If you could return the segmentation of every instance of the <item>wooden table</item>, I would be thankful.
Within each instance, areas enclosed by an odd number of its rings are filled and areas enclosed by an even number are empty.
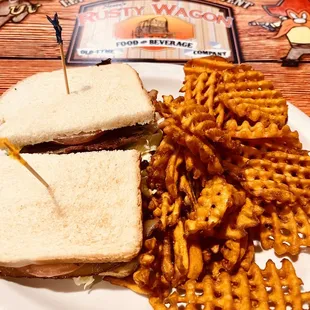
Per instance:
[[[22,23],[16,24],[9,22],[0,29],[0,94],[20,80],[37,72],[50,71],[61,68],[58,46],[55,42],[55,36],[53,28],[46,20],[46,15],[52,15],[57,11],[60,17],[63,29],[64,49],[68,48],[80,4],[64,8],[57,0],[37,0],[42,4],[37,13],[29,15]],[[251,64],[254,68],[263,72],[267,78],[274,82],[275,87],[279,89],[288,100],[310,116],[310,56],[304,57],[298,68],[281,67],[280,58],[286,55],[290,47],[285,37],[276,40],[268,38],[270,34],[260,31],[256,27],[248,27],[248,22],[262,15],[266,20],[270,19],[263,10],[260,3],[267,4],[275,4],[275,0],[264,1],[255,1],[255,6],[245,9],[226,4],[233,7],[239,35],[244,62]],[[84,0],[83,4],[94,1]],[[213,2],[223,3],[223,1],[214,0]]]

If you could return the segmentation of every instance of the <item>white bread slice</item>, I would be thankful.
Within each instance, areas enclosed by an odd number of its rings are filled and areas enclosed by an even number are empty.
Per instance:
[[[113,64],[104,66],[96,66],[68,69],[68,76],[71,94],[66,94],[63,74],[62,70],[46,73],[39,73],[18,83],[4,94],[0,99],[0,137],[6,137],[19,146],[31,145],[51,141],[60,137],[70,136],[84,132],[93,132],[99,130],[107,130],[151,122],[154,118],[154,109],[147,93],[143,88],[142,83],[136,71],[127,64]]]
[[[51,187],[53,194],[53,198],[44,186],[17,161],[5,156],[0,156],[0,176],[0,266],[19,267],[31,264],[66,263],[121,262],[129,261],[138,254],[142,244],[142,212],[141,207],[139,154],[136,150],[130,151],[106,151],[63,155],[25,154],[24,157],[29,163],[47,182]]]

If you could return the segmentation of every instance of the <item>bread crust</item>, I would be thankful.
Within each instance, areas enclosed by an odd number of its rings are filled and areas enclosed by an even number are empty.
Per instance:
[[[73,68],[68,70],[69,81],[72,92],[69,96],[59,90],[55,92],[54,86],[59,79],[63,79],[61,70],[50,72],[39,73],[19,82],[0,97],[0,120],[5,121],[0,127],[0,137],[6,137],[21,147],[52,141],[59,138],[69,137],[83,133],[110,130],[140,124],[147,124],[154,120],[155,110],[150,98],[145,90],[137,72],[127,64],[113,64],[109,66]],[[36,91],[31,91],[34,87]]]
[[[79,263],[96,263],[127,262],[136,257],[142,246],[142,202],[140,188],[141,179],[140,170],[140,153],[134,150],[128,151],[108,151],[62,155],[32,154],[24,154],[25,159],[36,169],[40,171],[55,192],[54,203],[46,190],[25,168],[5,156],[0,163],[0,172],[3,177],[0,188],[2,203],[0,207],[0,221],[6,223],[0,226],[0,247],[6,251],[0,254],[0,266],[9,267],[19,267],[34,264]],[[23,247],[16,245],[20,240],[28,246]],[[8,191],[13,181],[15,190]],[[104,188],[100,190],[97,184],[103,184]],[[75,195],[67,195],[71,190]],[[89,223],[90,227],[82,221]]]

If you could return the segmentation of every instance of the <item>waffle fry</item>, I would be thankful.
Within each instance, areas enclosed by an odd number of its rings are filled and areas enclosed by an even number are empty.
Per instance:
[[[265,159],[269,160],[274,163],[293,163],[298,165],[298,158],[304,155],[302,163],[306,168],[308,164],[308,152],[300,150],[297,148],[289,148],[284,145],[277,145],[272,142],[261,142],[261,139],[257,139],[260,140],[256,142],[248,141],[245,143],[248,145],[241,144],[238,148],[236,153],[228,153],[224,150],[221,151],[222,163],[225,170],[233,177],[237,180],[242,180],[242,170],[246,165],[249,161],[249,159]]]
[[[256,148],[259,153],[267,153],[275,151],[281,151],[290,154],[308,155],[309,151],[302,150],[302,145],[299,141],[282,138],[280,139],[265,139],[245,140],[244,139],[243,144],[247,145],[247,146]]]
[[[185,92],[185,99],[189,100],[191,99],[195,99],[196,104],[205,106],[210,114],[210,115],[214,115],[214,100],[216,87],[217,77],[217,71],[213,71],[208,74],[207,72],[201,73],[197,78],[193,80],[192,77],[188,77],[188,78],[185,82],[184,86],[181,88],[181,92]]]
[[[213,147],[205,141],[203,141],[197,137],[186,132],[182,129],[175,125],[173,120],[169,119],[160,125],[163,129],[164,133],[171,138],[174,142],[186,147],[195,155],[199,157],[202,162],[207,165],[207,169],[209,173],[215,174],[220,173],[223,171],[221,164],[219,160],[214,152]]]
[[[225,83],[235,83],[240,82],[255,81],[259,81],[264,80],[264,76],[261,72],[253,70],[250,66],[246,66],[242,65],[241,66],[237,66],[229,70],[224,71],[222,75],[222,82]]]
[[[225,98],[241,98],[262,99],[283,98],[280,92],[274,89],[272,82],[264,80],[263,74],[256,71],[249,67],[247,68],[243,67],[241,72],[234,70],[228,70],[222,74],[222,80],[223,82],[218,85],[217,91],[218,95],[226,94]],[[237,65],[236,69],[239,67]]]
[[[194,208],[196,207],[197,201],[192,187],[189,181],[186,177],[187,176],[182,175],[180,179],[180,191],[184,192],[186,195],[184,199],[185,203],[187,201],[189,201],[189,204]]]
[[[184,129],[188,130],[194,134],[200,134],[211,128],[216,128],[217,125],[213,116],[209,114],[207,109],[205,107],[194,104],[186,104],[186,105],[179,107],[175,112],[173,117],[181,123]]]
[[[310,224],[307,215],[300,206],[296,205],[292,207],[287,206],[277,207],[272,204],[268,204],[265,208],[264,212],[260,218],[260,238],[263,249],[267,250],[273,248],[278,255],[282,255],[286,254],[297,255],[300,251],[301,247],[310,246]]]
[[[184,151],[184,155],[186,170],[187,172],[191,172],[194,180],[199,179],[199,178],[204,179],[207,173],[206,169],[203,163],[201,162],[199,158],[193,155],[190,151],[186,150]]]
[[[175,271],[173,264],[172,239],[172,230],[167,230],[161,240],[157,240],[154,238],[148,240],[152,244],[152,248],[148,248],[146,243],[144,249],[146,252],[140,255],[140,266],[138,270],[134,273],[133,278],[134,282],[140,287],[147,290],[150,289],[153,294],[164,295],[168,293],[171,287],[171,283],[175,283],[172,285],[178,285],[177,278],[178,280],[178,276]]]
[[[275,124],[281,127],[286,124],[288,115],[288,108],[285,100],[282,96],[280,92],[274,89],[272,82],[265,80],[263,74],[254,70],[249,70],[245,69],[242,73],[235,70],[228,70],[222,73],[222,83],[218,84],[216,101],[218,101],[222,104],[238,118],[241,118],[247,121],[251,121],[255,123],[261,123],[266,127],[272,124]],[[233,116],[231,120],[232,121],[236,118]]]
[[[158,240],[155,237],[145,240],[142,252],[139,257],[139,261],[140,265],[137,269],[132,276],[133,282],[137,285],[144,291],[151,291],[153,296],[154,293],[159,296],[163,296],[168,295],[171,288],[170,280],[176,276],[170,268],[172,265],[171,257],[172,253],[169,254],[169,248],[166,247],[172,247],[171,231],[166,231],[162,239]],[[179,283],[175,283],[176,285]]]
[[[253,263],[254,263],[255,250],[253,242],[251,237],[249,235],[248,241],[247,248],[245,253],[241,260],[240,265],[240,267],[244,269],[246,271],[248,271]]]
[[[181,97],[174,98],[174,97],[170,95],[168,96],[163,96],[163,102],[158,101],[154,101],[153,103],[155,108],[155,111],[159,113],[162,117],[169,117],[172,115],[173,111],[177,109],[178,107],[184,103],[184,97],[180,96]]]
[[[215,71],[223,71],[227,69],[231,69],[234,68],[234,65],[228,62],[223,58],[214,56],[216,57],[214,57],[196,58],[189,61],[184,65],[184,71],[186,76],[189,75],[198,75],[205,72],[209,73]]]
[[[293,309],[302,309],[303,304],[309,301],[309,293],[301,293],[301,280],[296,276],[295,271],[291,263],[287,260],[283,260],[281,269],[277,270],[273,262],[268,261],[264,270],[260,270],[256,264],[253,263],[248,273],[241,269],[234,275],[230,275],[226,272],[222,272],[215,281],[209,276],[204,277],[203,282],[198,282],[194,280],[187,281],[183,287],[185,293],[176,291],[163,300],[157,297],[151,297],[150,302],[155,310],[174,309],[178,309],[178,305],[182,303],[187,305],[185,309],[196,309],[203,306],[206,309],[233,309],[237,308],[244,309],[270,309],[269,307],[274,305],[276,309],[286,309],[289,305]],[[270,286],[271,290],[267,290]]]
[[[250,91],[246,90],[236,90],[233,84],[232,84],[228,87],[227,91],[224,86],[222,89],[218,90],[223,92],[219,94],[219,96],[225,93],[225,98],[230,99],[235,98],[239,98],[256,99],[254,100],[261,99],[267,99],[265,98],[271,99],[275,99],[282,98],[282,93],[277,90],[260,90],[258,89]]]
[[[182,163],[183,161],[183,157],[178,148],[171,156],[168,162],[166,170],[166,174],[165,181],[167,190],[171,196],[172,198],[176,199],[178,196],[178,189],[179,171],[179,167]]]
[[[216,234],[219,238],[232,239],[237,240],[242,238],[247,235],[247,229],[257,226],[259,223],[259,217],[263,212],[265,210],[252,200],[250,198],[246,198],[246,202],[239,211],[236,211],[228,215],[227,219],[216,230]]]
[[[247,237],[240,240],[226,240],[221,247],[220,251],[221,255],[221,259],[215,261],[210,265],[210,269],[211,273],[215,278],[219,276],[221,272],[225,271],[230,272],[233,270],[242,259],[245,254],[247,250],[248,242]]]
[[[175,265],[175,266],[182,276],[183,275],[187,275],[187,274],[189,267],[189,259],[188,255],[187,242],[184,236],[184,227],[182,221],[179,221],[175,229],[173,234],[174,242]]]
[[[287,163],[279,162],[276,163],[266,159],[262,160],[253,159],[248,161],[243,171],[243,177],[245,181],[241,183],[245,189],[255,196],[260,197],[268,201],[272,201],[272,200],[284,203],[293,203],[298,200],[303,204],[306,204],[310,198],[310,176],[309,157],[290,154],[285,154],[285,156],[283,155]]]
[[[230,120],[225,123],[225,130],[229,131],[232,138],[245,139],[250,139],[273,138],[281,138],[285,137],[285,138],[294,140],[298,140],[298,133],[291,131],[288,125],[283,126],[281,129],[275,123],[271,123],[268,127],[265,127],[263,123],[257,123],[253,126],[250,125],[249,122],[245,121],[240,125],[234,120]]]
[[[217,91],[220,95],[222,93],[239,92],[247,91],[250,92],[272,90],[274,89],[272,82],[264,80],[253,81],[249,80],[247,81],[243,81],[231,82],[222,83],[218,86]]]
[[[232,198],[233,187],[226,182],[224,178],[218,177],[216,176],[211,180],[207,182],[198,200],[197,210],[192,215],[192,220],[186,220],[185,225],[186,233],[191,234],[195,233],[201,230],[210,230],[220,222],[224,215],[227,209],[231,207],[233,203],[233,196]]]
[[[167,233],[164,238],[163,245],[163,258],[161,270],[162,270],[163,275],[168,282],[172,282],[174,274],[174,267],[172,261],[172,254],[173,256],[172,249],[171,238],[170,233]]]
[[[144,241],[144,253],[140,255],[139,260],[140,265],[133,275],[133,279],[134,283],[138,285],[140,288],[147,289],[151,289],[149,290],[156,289],[159,285],[160,279],[156,271],[158,268],[158,264],[156,258],[154,257],[159,256],[160,250],[160,245],[158,241],[153,237]],[[153,283],[149,280],[152,279]],[[153,275],[150,274],[153,273]]]
[[[161,202],[156,204],[158,206],[154,209],[153,207],[153,215],[158,218],[160,218],[160,222],[161,224],[160,226],[161,230],[165,230],[167,226],[172,226],[176,225],[179,219],[181,210],[182,202],[181,198],[179,197],[175,200],[172,199],[170,195],[166,192],[161,195]],[[151,200],[150,204],[154,204],[153,200],[152,202]],[[149,209],[151,210],[150,206]]]
[[[240,98],[234,98],[230,99],[226,94],[222,94],[224,95],[219,96],[219,100],[231,111],[239,117],[244,118],[250,121],[259,122],[266,126],[270,125],[270,123],[274,123],[280,126],[284,126],[286,124],[287,120],[288,107],[286,103],[285,99],[281,98],[273,99],[262,99]]]
[[[189,249],[189,268],[187,276],[188,280],[189,279],[197,280],[200,275],[203,269],[203,254],[201,248],[200,240],[198,235],[193,235],[188,239]]]
[[[155,310],[200,309],[301,309],[304,304],[310,305],[310,292],[301,293],[301,280],[296,276],[293,266],[288,260],[284,260],[281,269],[277,269],[272,261],[268,261],[265,269],[261,270],[254,262],[255,255],[254,238],[259,237],[264,250],[273,248],[277,255],[297,255],[303,247],[310,247],[310,157],[308,151],[303,150],[298,134],[287,125],[288,109],[286,101],[270,81],[264,79],[264,75],[247,65],[234,65],[219,57],[209,57],[190,61],[184,66],[185,78],[182,89],[184,97],[163,96],[162,102],[154,101],[155,109],[164,119],[159,126],[164,133],[162,142],[156,151],[147,170],[149,188],[156,189],[150,197],[144,197],[144,218],[157,222],[156,227],[147,237],[139,257],[139,267],[131,278],[114,282],[151,297],[150,302]]]
[[[286,309],[286,307],[290,306],[294,309],[302,309],[303,304],[302,295],[303,293],[300,292],[300,286],[302,285],[302,281],[297,277],[293,266],[291,262],[285,259],[282,262],[282,269],[277,269],[274,263],[270,259],[267,263],[265,269],[261,272],[264,279],[264,283],[265,287],[271,287],[271,289],[268,293],[269,305],[274,304],[277,308],[281,309]],[[255,273],[255,271],[250,269],[249,273]]]
[[[188,131],[202,139],[206,138],[214,142],[221,143],[225,148],[236,149],[239,145],[238,141],[233,141],[228,133],[218,128],[216,123],[214,117],[210,115],[205,107],[200,106],[196,104],[188,104],[178,108],[175,112],[174,117],[182,127],[183,129]]]
[[[147,168],[148,178],[148,184],[151,189],[155,189],[161,191],[163,191],[165,187],[165,173],[170,157],[173,153],[175,147],[171,140],[167,137],[164,137],[157,149],[156,153],[152,156],[151,163]]]
[[[218,78],[218,74],[215,70],[210,73],[205,72],[201,74],[196,78],[193,76],[186,76],[184,84],[180,91],[185,93],[185,99],[193,101],[197,105],[203,105],[207,110],[210,115],[215,117],[216,122],[219,127],[223,124],[225,112],[224,106],[222,103],[215,99],[216,95],[216,91]]]

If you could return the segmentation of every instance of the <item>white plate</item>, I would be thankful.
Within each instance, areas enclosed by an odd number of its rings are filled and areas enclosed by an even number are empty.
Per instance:
[[[0,280],[0,310],[27,309],[35,310],[42,309],[73,309],[77,310],[94,309],[108,310],[125,309],[137,309],[144,310],[151,309],[147,299],[136,294],[126,289],[116,287],[104,282],[95,285],[91,291],[85,291],[79,287],[75,286],[72,280],[51,280],[29,279],[21,279],[12,281]],[[153,88],[159,90],[159,95],[170,94],[175,96],[180,95],[178,91],[182,84],[183,76],[183,71],[182,66],[165,64],[136,63],[131,65],[138,71],[146,89],[150,90]],[[292,129],[299,131],[301,139],[306,149],[310,149],[310,138],[305,135],[310,132],[310,124],[309,117],[292,105],[289,105],[289,124]],[[298,260],[292,257],[298,275],[302,278],[305,284],[303,289],[310,290],[310,276],[309,253],[306,251],[299,255]],[[257,253],[256,257],[256,261],[260,267],[264,267],[266,260],[272,258],[279,267],[281,259],[275,256],[272,250]]]

